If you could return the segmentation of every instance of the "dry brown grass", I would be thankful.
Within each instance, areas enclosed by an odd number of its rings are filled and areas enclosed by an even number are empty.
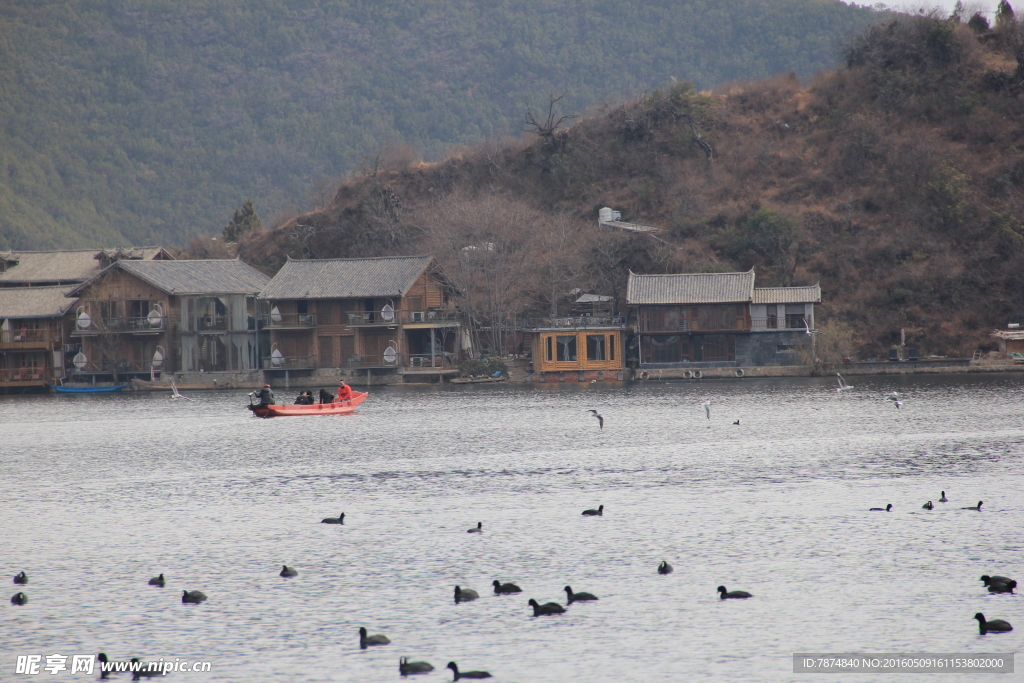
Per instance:
[[[553,215],[567,213],[594,224],[598,208],[608,205],[623,211],[624,218],[665,227],[664,243],[645,236],[594,236],[585,251],[591,265],[580,276],[579,287],[621,290],[625,273],[756,268],[760,284],[823,284],[822,315],[850,325],[856,350],[863,355],[881,355],[898,337],[901,327],[921,353],[966,354],[989,343],[988,332],[1024,306],[1024,188],[1022,84],[1013,85],[1015,35],[1024,35],[1018,23],[985,37],[933,17],[916,17],[853,41],[851,67],[821,74],[804,87],[790,74],[754,83],[734,83],[702,96],[677,86],[630,103],[606,106],[602,114],[580,120],[548,142],[496,141],[456,151],[437,165],[417,165],[407,153],[398,163],[379,164],[377,174],[352,176],[340,188],[331,207],[297,218],[280,230],[246,239],[242,254],[266,262],[303,254],[296,225],[317,226],[304,248],[319,257],[422,251],[428,244],[420,227],[454,193],[463,198],[502,195]],[[763,255],[736,247],[752,214],[765,207],[795,223],[798,232],[785,268],[777,268]],[[694,138],[695,129],[715,152],[711,164]]]

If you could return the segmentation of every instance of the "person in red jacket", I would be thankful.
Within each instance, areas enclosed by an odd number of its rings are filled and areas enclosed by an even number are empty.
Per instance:
[[[342,380],[339,383],[337,399],[339,402],[342,401],[351,399],[352,395],[352,391],[350,387]]]

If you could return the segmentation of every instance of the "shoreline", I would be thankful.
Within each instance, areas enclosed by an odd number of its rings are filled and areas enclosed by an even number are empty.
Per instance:
[[[529,364],[525,361],[509,362],[509,378],[501,382],[478,382],[482,384],[530,384],[665,381],[742,380],[770,379],[785,377],[831,377],[837,372],[847,376],[943,374],[1024,372],[1024,364],[986,360],[955,359],[951,360],[845,363],[828,371],[815,373],[810,366],[715,367],[632,369],[608,373],[580,372],[548,373],[547,377],[529,371]],[[277,390],[304,389],[335,385],[341,378],[352,386],[371,387],[378,386],[451,384],[451,381],[437,381],[422,374],[381,374],[368,376],[360,372],[335,369],[321,369],[306,376],[284,377],[267,377],[263,370],[244,373],[175,373],[173,379],[144,380],[132,379],[121,382],[128,385],[124,391],[154,392],[171,391],[171,380],[180,391],[205,391],[251,389],[269,382]],[[39,387],[32,394],[48,392],[49,387]],[[93,386],[88,383],[72,383],[67,386]],[[111,385],[107,381],[96,386]],[[456,384],[476,384],[470,381]],[[32,395],[25,392],[14,395]]]

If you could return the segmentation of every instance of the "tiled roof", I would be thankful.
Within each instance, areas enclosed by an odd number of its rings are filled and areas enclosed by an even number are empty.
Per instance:
[[[27,284],[45,282],[79,283],[92,277],[100,271],[100,264],[96,259],[97,249],[89,250],[59,251],[35,251],[13,252],[3,255],[10,261],[16,261],[17,265],[9,266],[0,276],[0,284]]]
[[[1024,330],[998,330],[992,333],[993,338],[994,337],[1009,341],[1015,341],[1024,340]]]
[[[638,275],[630,272],[627,290],[627,303],[631,305],[660,304],[685,304],[750,302],[753,296],[754,286],[754,270],[743,273],[719,273],[656,275]]]
[[[99,273],[102,267],[99,258],[106,253],[112,255],[120,254],[127,258],[151,260],[158,255],[166,255],[162,247],[140,247],[136,248],[105,250],[92,249],[86,250],[51,251],[14,251],[0,253],[0,260],[4,260],[11,264],[4,272],[0,273],[0,285],[15,285],[39,283],[80,283],[93,277]]]
[[[592,294],[583,294],[576,299],[575,303],[579,304],[592,303],[601,303],[613,301],[613,297],[604,295]]]
[[[152,261],[120,260],[108,267],[104,272],[117,268],[124,270],[164,292],[177,296],[189,295],[256,294],[269,282],[269,278],[244,262],[236,259],[217,260],[164,260]],[[76,294],[87,287],[89,282],[75,288],[71,293]]]
[[[77,298],[69,298],[64,295],[73,288],[69,286],[55,287],[16,287],[0,288],[0,319],[11,318],[41,318],[60,317],[74,306],[77,302]]]
[[[258,298],[270,300],[381,297],[399,297],[404,295],[433,261],[433,256],[407,256],[378,258],[344,259],[289,260],[285,264],[260,294]]]
[[[821,293],[820,284],[811,286],[787,287],[754,288],[752,304],[782,304],[819,303],[821,299]]]
[[[110,260],[118,259],[139,260],[153,260],[159,258],[173,259],[163,248],[159,246],[153,247],[135,247],[125,248],[119,247],[111,249],[102,249],[96,256],[97,260],[102,256]]]

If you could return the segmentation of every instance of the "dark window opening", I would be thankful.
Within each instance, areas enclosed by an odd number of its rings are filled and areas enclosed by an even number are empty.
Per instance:
[[[702,347],[702,357],[703,361],[712,362],[722,362],[735,360],[735,341],[733,337],[721,336],[708,336],[703,338]]]
[[[786,327],[791,329],[804,328],[804,319],[805,313],[803,305],[788,305],[785,307],[786,323]]]

